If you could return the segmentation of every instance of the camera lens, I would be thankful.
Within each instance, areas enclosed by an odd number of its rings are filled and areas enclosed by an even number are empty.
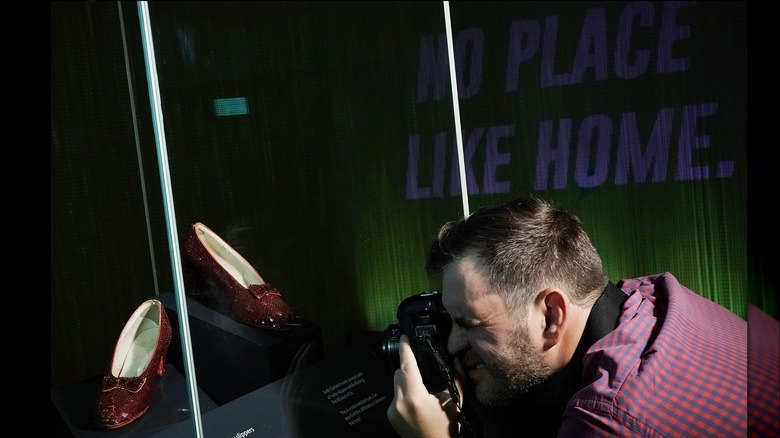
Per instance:
[[[385,360],[386,365],[392,370],[397,370],[400,366],[400,357],[399,346],[401,331],[399,324],[392,324],[387,328],[383,334],[382,350]]]

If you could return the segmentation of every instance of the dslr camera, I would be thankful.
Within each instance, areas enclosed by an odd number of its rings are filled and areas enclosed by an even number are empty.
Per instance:
[[[382,349],[386,363],[393,371],[400,367],[400,357],[399,348],[400,336],[405,333],[408,337],[424,382],[430,394],[448,389],[451,381],[449,366],[450,359],[447,350],[447,341],[452,325],[451,318],[442,303],[441,294],[437,291],[425,291],[402,300],[397,310],[397,316],[398,324],[392,324],[384,331]]]

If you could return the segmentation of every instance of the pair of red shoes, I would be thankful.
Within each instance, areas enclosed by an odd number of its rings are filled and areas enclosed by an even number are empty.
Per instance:
[[[165,374],[165,358],[171,341],[172,329],[163,305],[159,300],[149,299],[140,305],[133,313],[120,334],[108,371],[101,384],[95,410],[95,423],[103,429],[115,429],[128,425],[142,416],[148,409],[152,400],[155,380]],[[224,294],[235,318],[239,321],[255,327],[279,330],[284,330],[295,324],[298,317],[284,301],[276,288],[265,282],[256,270],[235,250],[204,224],[199,222],[192,225],[182,245],[183,261],[186,269],[185,286],[189,294],[198,295],[207,281],[214,283]]]

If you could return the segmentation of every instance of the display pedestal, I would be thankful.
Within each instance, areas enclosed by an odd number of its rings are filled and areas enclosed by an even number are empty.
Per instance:
[[[222,406],[203,414],[202,419],[204,437],[255,437],[316,438],[329,437],[352,438],[394,438],[398,436],[386,418],[386,413],[393,397],[393,375],[374,351],[364,346],[356,346],[311,365]],[[190,435],[186,425],[178,425],[155,434],[153,438],[174,438]]]
[[[188,430],[194,432],[194,425],[191,419],[189,400],[186,381],[176,368],[169,364],[164,375],[155,380],[154,396],[148,410],[143,416],[126,426],[113,430],[106,430],[97,427],[94,422],[94,410],[103,375],[79,383],[51,389],[51,402],[53,409],[50,427],[52,436],[64,437],[71,436],[76,438],[89,437],[111,438],[148,437],[174,425],[180,424],[182,436],[191,436],[193,433],[183,433]],[[200,390],[198,395],[201,413],[207,412],[218,406]]]
[[[208,394],[211,399],[221,406],[322,359],[324,355],[321,329],[318,325],[303,320],[300,326],[284,331],[257,328],[238,322],[187,295],[186,300],[193,360],[198,387]],[[183,368],[176,298],[172,292],[156,297],[164,304],[173,329],[173,338],[171,346],[178,353],[169,355],[169,361],[183,372]]]

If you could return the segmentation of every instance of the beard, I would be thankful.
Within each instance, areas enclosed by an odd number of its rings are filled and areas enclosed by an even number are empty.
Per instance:
[[[527,330],[518,327],[512,334],[506,350],[498,354],[483,358],[485,368],[490,376],[476,392],[477,399],[484,405],[495,406],[504,406],[531,392],[549,380],[556,373],[531,346]]]

